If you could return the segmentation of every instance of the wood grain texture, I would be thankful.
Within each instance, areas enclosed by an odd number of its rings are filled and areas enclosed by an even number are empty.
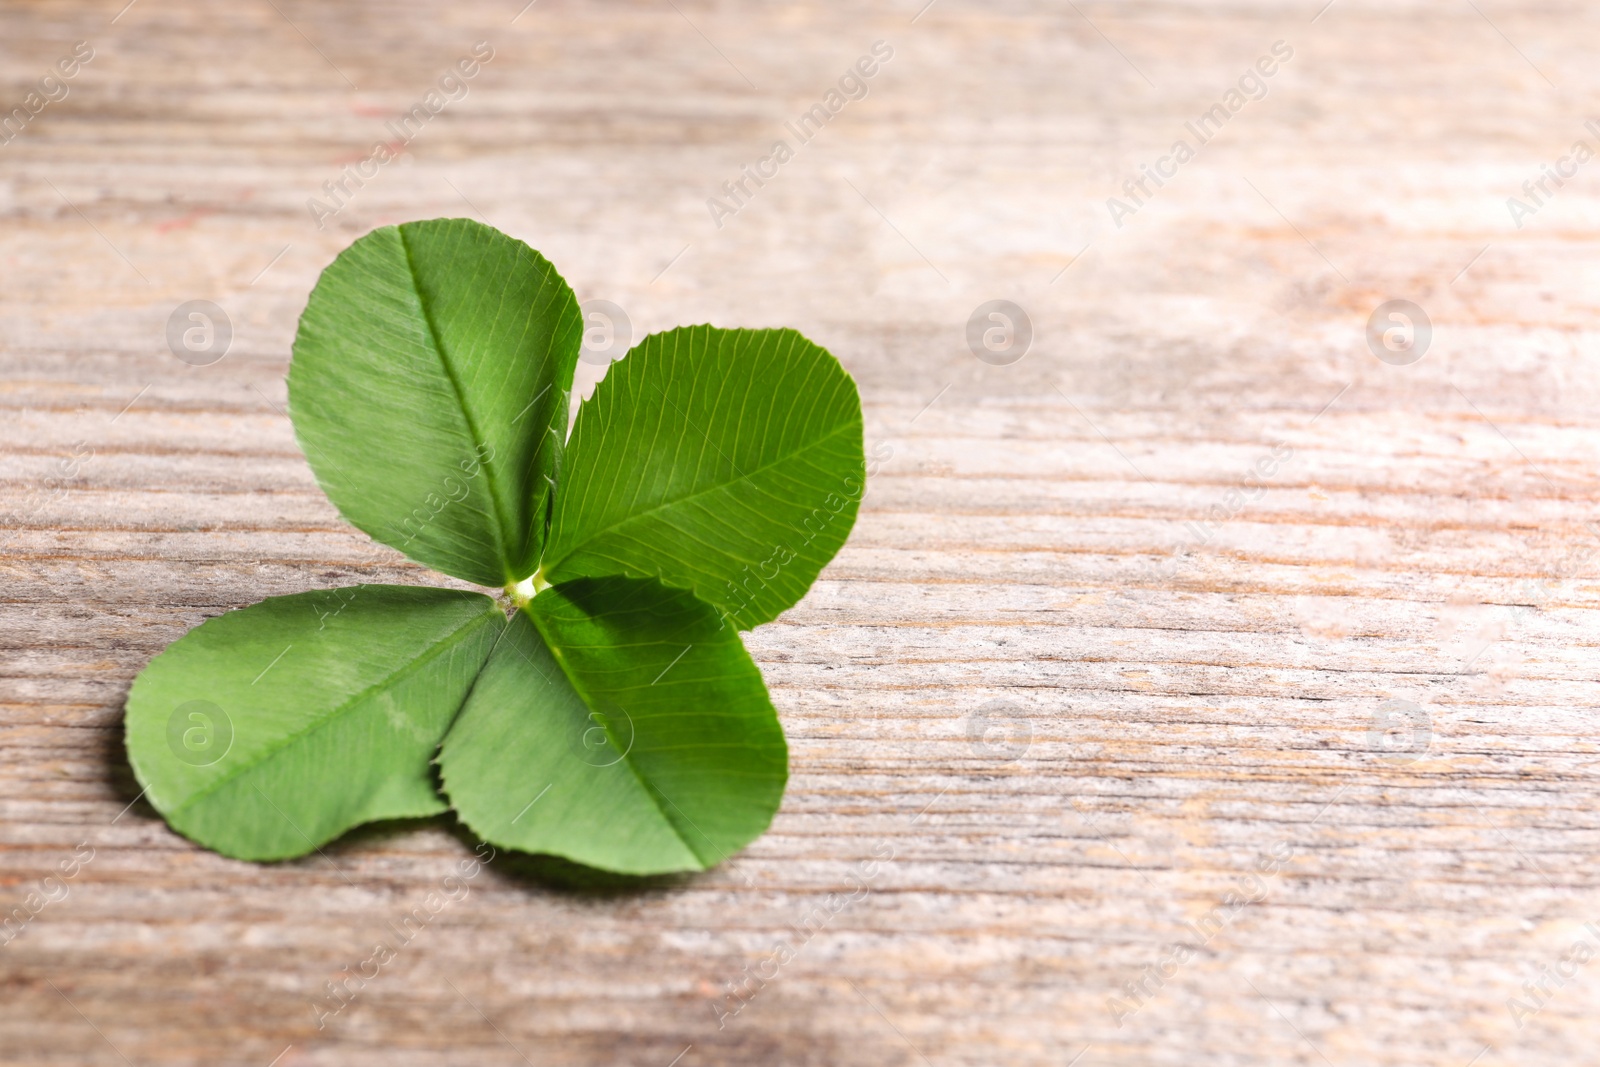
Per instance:
[[[0,949],[0,1063],[22,1065],[712,1065],[1585,1064],[1600,1033],[1600,929],[1599,556],[1599,162],[1545,193],[1519,229],[1505,204],[1588,133],[1600,16],[1577,2],[1254,2],[765,4],[484,0],[345,3],[7,3],[0,43],[0,104],[8,111],[81,38],[96,56],[0,153],[0,648],[0,908],[15,909],[82,844],[94,857]],[[315,1004],[472,853],[448,820],[362,830],[304,862],[250,866],[192,847],[137,798],[118,737],[128,683],[153,654],[203,619],[272,595],[367,581],[438,581],[343,523],[316,487],[281,409],[293,325],[321,266],[373,225],[443,215],[478,215],[545,252],[580,294],[626,307],[636,335],[674,325],[795,326],[837,354],[861,384],[875,469],[854,536],[802,604],[748,638],[791,738],[792,784],[771,832],[718,871],[625,892],[565,887],[558,873],[506,858],[489,865],[320,1030]],[[322,230],[305,208],[481,39],[496,51],[479,75]],[[895,50],[867,87],[718,229],[706,205],[880,39]],[[1207,145],[1117,227],[1105,205],[1281,39],[1294,53]],[[1036,336],[1020,363],[990,367],[966,349],[966,318],[991,298],[1022,304]],[[1394,297],[1426,307],[1435,335],[1420,363],[1391,367],[1367,350],[1366,317]],[[184,300],[215,300],[235,327],[226,358],[197,368],[167,351],[166,318]],[[1427,717],[1410,761],[1387,758],[1373,725],[1389,700],[1412,701]],[[768,977],[736,1015],[726,989],[752,972]]]

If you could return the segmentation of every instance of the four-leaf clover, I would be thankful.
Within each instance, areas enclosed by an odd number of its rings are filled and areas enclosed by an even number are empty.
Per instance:
[[[278,597],[208,620],[170,646],[138,676],[127,699],[127,753],[148,798],[178,832],[231,857],[268,861],[306,854],[362,822],[454,811],[488,842],[633,875],[708,868],[745,845],[769,825],[787,782],[787,744],[764,685],[737,632],[771,620],[800,599],[852,528],[863,487],[862,418],[854,382],[831,355],[792,330],[675,329],[648,337],[612,368],[569,424],[569,402],[583,325],[575,295],[545,258],[489,226],[456,218],[385,227],[360,238],[325,270],[300,321],[288,383],[293,427],[321,486],[345,518],[374,538],[441,572],[502,594],[376,584]]]

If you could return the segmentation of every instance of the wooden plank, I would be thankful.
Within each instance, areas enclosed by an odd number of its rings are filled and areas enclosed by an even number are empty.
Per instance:
[[[1421,6],[1366,3],[909,4],[459,3],[202,5],[192,0],[14,5],[0,41],[0,105],[10,108],[79,39],[96,55],[0,154],[0,909],[13,909],[76,856],[75,876],[0,948],[0,1061],[9,1064],[916,1064],[1583,1064],[1600,1034],[1600,949],[1599,532],[1596,191],[1588,166],[1516,223],[1505,203],[1583,139],[1595,13],[1572,3]],[[198,621],[271,595],[369,581],[440,581],[344,524],[316,487],[282,409],[293,325],[320,268],[361,231],[403,218],[478,214],[549,254],[581,294],[625,306],[637,334],[686,322],[796,326],[837,352],[861,385],[876,468],[855,534],[801,606],[748,637],[790,734],[792,782],[773,830],[720,870],[629,890],[572,887],[544,864],[499,858],[320,1029],[320,998],[470,853],[448,819],[365,828],[305,861],[256,867],[193,848],[139,799],[119,741],[126,687],[151,656]],[[305,206],[480,39],[495,56],[414,142],[319,230]],[[855,99],[719,228],[706,205],[879,39],[895,51]],[[1280,40],[1294,52],[1165,185],[1123,191]],[[975,360],[964,337],[970,310],[999,297],[1024,306],[1036,334],[1026,358],[1002,368]],[[166,350],[167,315],[193,298],[224,306],[235,338],[220,363],[191,367]],[[1435,331],[1421,362],[1393,367],[1367,349],[1366,318],[1394,297],[1422,304]],[[1421,709],[1382,731],[1393,700]]]

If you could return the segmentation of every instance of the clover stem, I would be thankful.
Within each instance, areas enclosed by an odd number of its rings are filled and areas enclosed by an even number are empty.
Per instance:
[[[518,582],[508,583],[504,590],[507,596],[517,608],[526,608],[536,591],[531,577]]]
[[[525,608],[537,594],[550,587],[551,583],[545,579],[542,567],[532,575],[518,582],[508,583],[504,588],[505,595],[519,608]]]

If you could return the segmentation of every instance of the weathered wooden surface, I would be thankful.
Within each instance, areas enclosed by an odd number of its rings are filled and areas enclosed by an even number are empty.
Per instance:
[[[1595,1059],[1600,929],[1596,482],[1598,162],[1589,164],[1517,228],[1505,202],[1582,137],[1595,79],[1596,12],[1578,3],[1391,3],[967,4],[807,5],[509,2],[322,4],[98,0],[6,5],[0,37],[0,101],[8,110],[80,38],[96,56],[0,155],[1,536],[0,907],[14,909],[83,842],[94,856],[0,952],[0,1061],[9,1064],[835,1064],[1582,1064]],[[358,833],[306,862],[253,867],[191,847],[139,801],[118,742],[126,687],[148,658],[199,620],[274,593],[431,576],[344,525],[316,487],[280,410],[292,327],[319,269],[360,231],[399,219],[477,213],[548,253],[581,294],[625,306],[638,333],[686,322],[798,326],[840,355],[861,384],[878,465],[854,537],[803,604],[750,637],[792,739],[792,785],[772,831],[722,870],[625,894],[578,892],[497,862],[320,1031],[312,1004],[469,852],[445,821]],[[321,231],[304,206],[478,40],[496,55],[410,146]],[[895,54],[855,100],[719,230],[704,203],[882,38]],[[1280,39],[1294,54],[1195,159],[1116,228],[1105,204]],[[1037,339],[1015,366],[980,364],[963,341],[970,310],[999,297],[1027,308]],[[199,298],[223,305],[236,330],[229,354],[207,368],[175,360],[163,337],[173,307]],[[1367,351],[1365,318],[1391,297],[1424,305],[1436,332],[1420,363],[1391,367]],[[1414,701],[1428,725],[1399,760],[1372,733],[1385,700]],[[714,1004],[781,942],[798,948],[739,1013],[719,1022]],[[973,739],[974,714],[999,698],[1025,722]],[[1231,496],[1276,447],[1263,488]],[[892,853],[857,890],[857,864]]]

